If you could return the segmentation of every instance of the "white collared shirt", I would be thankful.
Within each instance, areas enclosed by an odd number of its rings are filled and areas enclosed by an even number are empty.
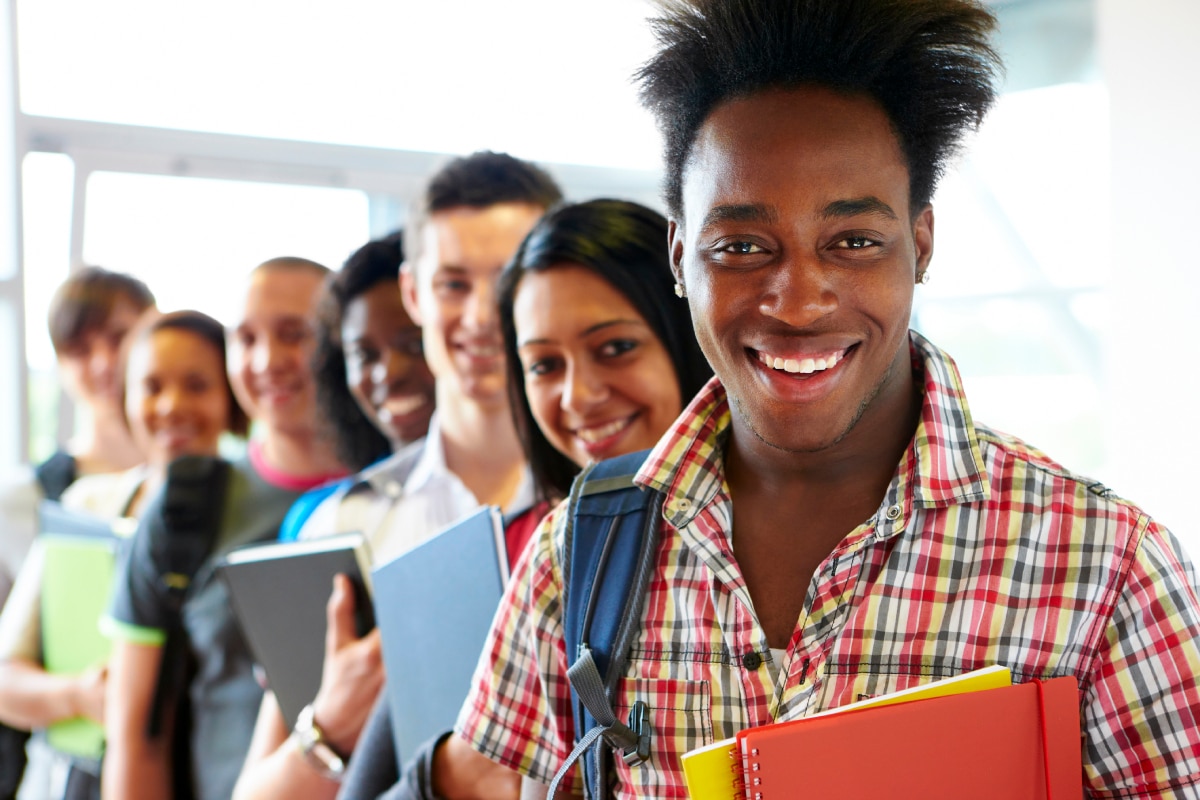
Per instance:
[[[477,509],[482,504],[447,466],[438,415],[435,411],[425,439],[409,445],[382,462],[367,468],[344,490],[331,495],[315,509],[300,531],[299,539],[308,539],[354,531],[363,533],[371,550],[373,564],[383,564],[432,537],[436,533]],[[529,508],[533,503],[532,477],[526,472],[506,512]]]

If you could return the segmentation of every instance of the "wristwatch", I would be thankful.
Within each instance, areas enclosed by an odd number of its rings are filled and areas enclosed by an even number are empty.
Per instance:
[[[308,764],[324,777],[340,782],[345,772],[345,760],[328,744],[320,727],[315,723],[313,705],[309,704],[300,711],[293,732],[293,737],[298,748]]]

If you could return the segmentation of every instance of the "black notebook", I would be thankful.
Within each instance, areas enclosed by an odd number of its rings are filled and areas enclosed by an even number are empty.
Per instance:
[[[265,671],[269,688],[273,691],[289,728],[294,725],[300,710],[316,697],[322,675],[326,627],[326,608],[336,574],[348,574],[354,587],[358,634],[363,636],[374,627],[374,617],[367,579],[370,567],[369,551],[363,537],[357,532],[293,542],[276,542],[239,548],[227,554],[218,570],[229,590],[231,603],[257,662]]]
[[[452,727],[470,687],[474,669],[485,642],[508,575],[503,521],[499,509],[486,506],[413,549],[374,570],[375,605],[382,638],[382,649],[387,678],[387,692],[398,762],[402,764],[426,739]]]

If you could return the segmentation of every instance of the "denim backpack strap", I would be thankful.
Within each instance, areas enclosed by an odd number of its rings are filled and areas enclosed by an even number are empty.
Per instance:
[[[578,760],[582,765],[586,792],[595,800],[606,795],[608,747],[597,746],[602,738],[630,764],[642,763],[649,756],[651,736],[647,705],[637,700],[627,721],[617,719],[612,703],[616,683],[623,674],[631,642],[638,630],[646,588],[654,568],[662,495],[635,485],[632,480],[649,452],[642,451],[590,466],[574,481],[570,498],[563,559],[564,581],[564,632],[572,693],[576,746],[556,775],[549,794],[552,799],[565,772]]]

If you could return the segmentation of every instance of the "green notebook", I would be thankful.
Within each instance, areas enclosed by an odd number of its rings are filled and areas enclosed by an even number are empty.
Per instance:
[[[108,608],[114,576],[117,543],[114,538],[59,534],[46,532],[41,535],[45,555],[41,603],[42,635],[44,667],[51,673],[76,674],[107,660],[110,650],[110,641],[99,631],[99,620]],[[102,726],[86,718],[77,718],[54,723],[47,730],[48,742],[57,749],[72,755],[99,759],[103,752],[104,734]]]

